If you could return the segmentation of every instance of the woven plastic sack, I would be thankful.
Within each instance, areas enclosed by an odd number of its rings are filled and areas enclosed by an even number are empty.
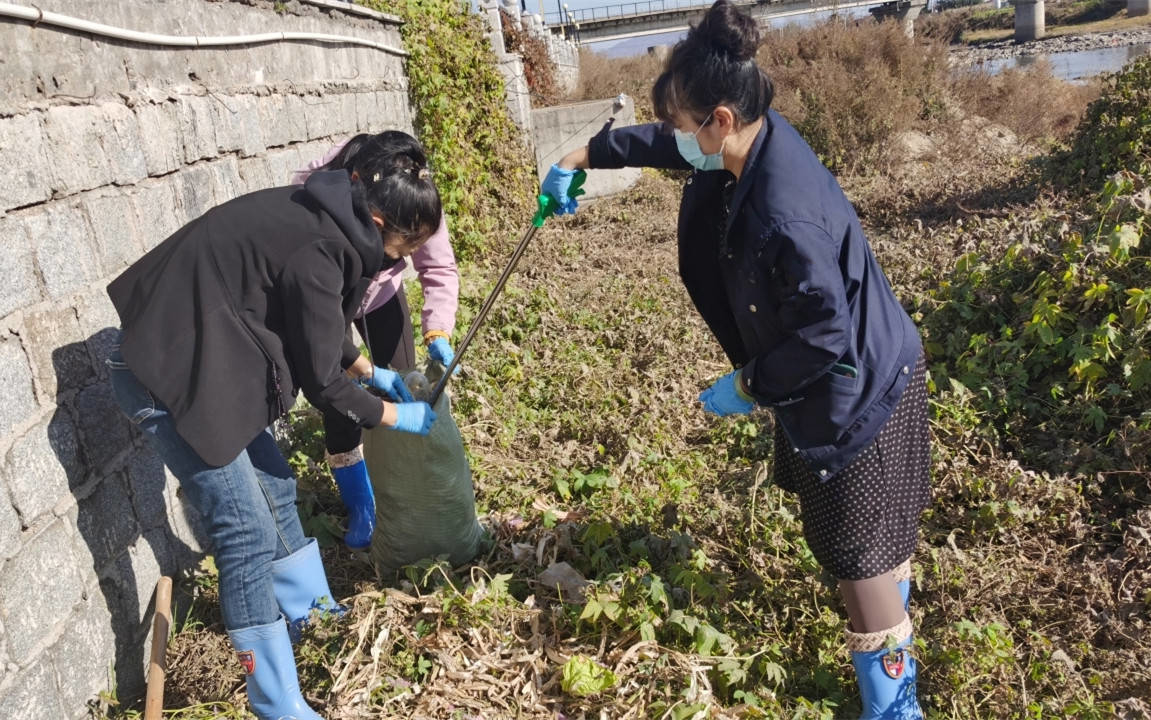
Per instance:
[[[372,561],[383,577],[391,576],[402,567],[445,555],[453,567],[468,562],[482,551],[487,535],[477,519],[471,473],[458,428],[452,416],[449,394],[444,391],[434,407],[437,417],[426,437],[382,428],[373,429],[364,434],[364,456],[375,494],[377,523],[370,550]],[[425,400],[430,396],[431,384],[422,373],[413,370],[404,377],[416,400]]]

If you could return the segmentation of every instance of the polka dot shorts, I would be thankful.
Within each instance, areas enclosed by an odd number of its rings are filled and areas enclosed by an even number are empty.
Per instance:
[[[859,580],[887,573],[911,556],[917,544],[919,515],[930,503],[930,445],[924,360],[921,355],[911,379],[893,413],[874,441],[832,479],[823,482],[805,463],[776,423],[774,483],[799,495],[804,535],[812,552],[823,567],[838,579]]]

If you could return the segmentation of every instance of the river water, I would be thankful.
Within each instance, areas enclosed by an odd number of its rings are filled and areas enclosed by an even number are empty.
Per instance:
[[[1081,80],[1107,72],[1117,71],[1129,62],[1145,54],[1151,53],[1151,42],[1143,44],[1041,54],[1035,54],[988,60],[972,66],[994,74],[1011,68],[1025,68],[1042,60],[1048,61],[1051,65],[1053,74],[1057,77],[1071,81]]]

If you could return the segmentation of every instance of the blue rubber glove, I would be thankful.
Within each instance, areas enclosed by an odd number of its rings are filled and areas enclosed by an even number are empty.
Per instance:
[[[394,371],[374,366],[371,376],[361,378],[361,383],[382,393],[390,399],[394,401],[412,402],[414,399],[405,385],[401,376]]]
[[[559,205],[555,215],[574,214],[578,206],[578,202],[568,194],[572,181],[578,170],[569,170],[561,168],[553,163],[541,186],[541,193],[551,196]]]
[[[439,362],[446,368],[450,366],[455,357],[455,353],[447,339],[442,337],[436,337],[428,346],[428,352],[430,357]],[[452,374],[457,374],[460,368],[457,366]]]
[[[736,370],[718,379],[710,388],[701,393],[699,400],[703,403],[705,411],[721,416],[750,413],[755,407],[755,401],[740,388],[740,370]]]
[[[390,429],[426,436],[436,418],[436,414],[427,402],[406,402],[395,405],[397,412],[397,423]]]

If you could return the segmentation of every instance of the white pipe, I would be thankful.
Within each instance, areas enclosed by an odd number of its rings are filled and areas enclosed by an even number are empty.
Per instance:
[[[145,44],[174,47],[214,47],[258,44],[289,41],[308,41],[349,44],[368,47],[402,57],[409,55],[404,51],[379,43],[350,36],[303,32],[275,32],[245,35],[225,36],[182,36],[166,35],[129,30],[46,11],[38,8],[0,2],[0,16],[4,16],[31,21],[34,27],[44,24],[78,31],[94,35]]]

